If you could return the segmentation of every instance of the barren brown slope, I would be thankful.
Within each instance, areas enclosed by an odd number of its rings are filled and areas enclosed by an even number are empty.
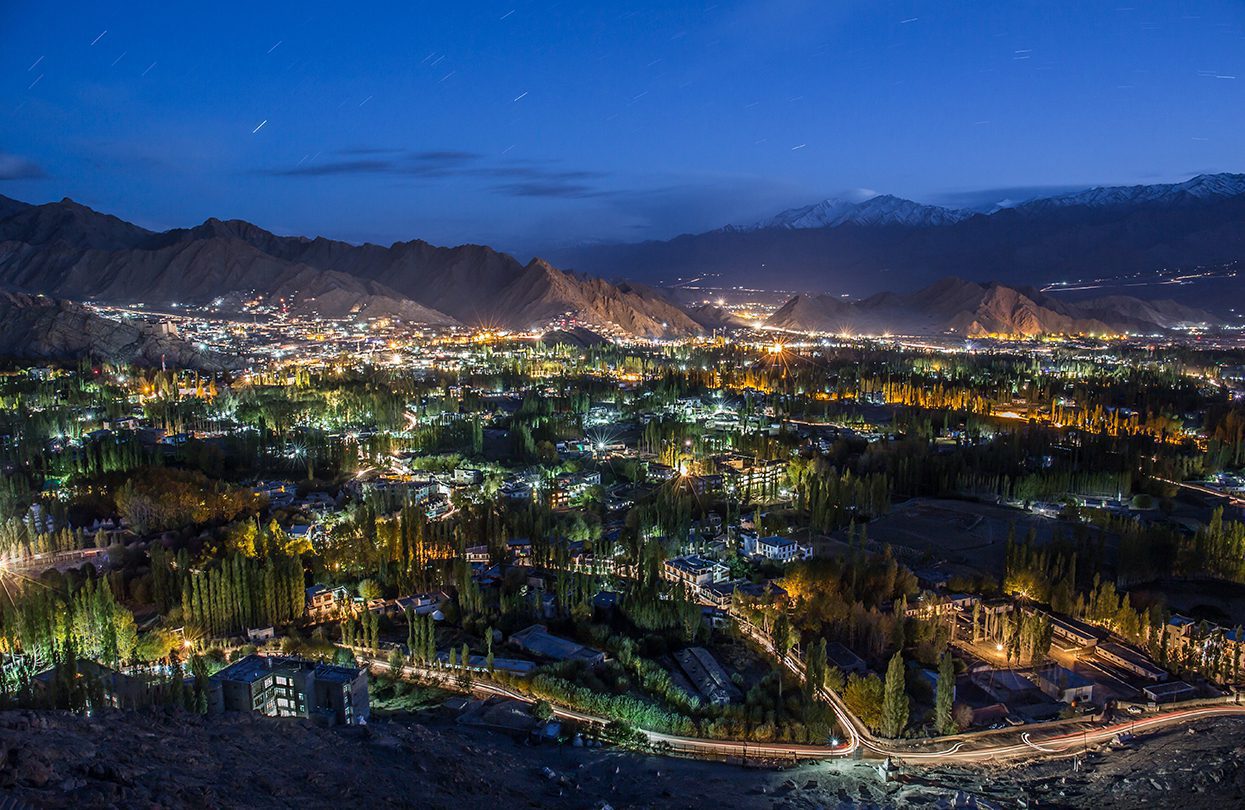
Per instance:
[[[6,205],[0,213],[0,286],[64,297],[126,303],[208,303],[222,299],[227,303],[252,295],[336,317],[354,312],[397,316],[409,321],[433,324],[465,323],[527,329],[570,314],[586,322],[634,336],[681,335],[702,331],[699,325],[678,307],[652,290],[564,273],[537,259],[525,267],[510,256],[476,244],[444,249],[421,241],[359,246],[328,239],[278,236],[245,221],[210,219],[197,227],[152,233],[70,201],[40,206]]]
[[[829,296],[795,296],[769,318],[768,325],[793,331],[916,334],[954,333],[971,337],[987,335],[1034,336],[1052,334],[1152,333],[1172,329],[1188,323],[1216,324],[1220,321],[1208,313],[1169,302],[1146,302],[1120,295],[1082,302],[1068,302],[1035,290],[1010,287],[995,283],[982,284],[949,277],[913,294],[883,293],[853,303]]]
[[[0,355],[34,361],[75,361],[84,357],[98,360],[147,366],[166,365],[170,367],[218,370],[235,366],[235,361],[217,354],[200,350],[188,341],[172,335],[161,334],[154,328],[145,324],[120,321],[103,317],[80,305],[45,297],[0,292]]]
[[[153,249],[80,249],[61,241],[38,246],[17,242],[0,243],[0,286],[78,300],[97,300],[116,303],[183,304],[208,304],[219,299],[234,300],[255,295],[270,303],[280,303],[337,317],[353,312],[399,317],[419,323],[450,324],[453,320],[380,285],[345,274],[274,259],[240,239],[215,238],[173,243]]]

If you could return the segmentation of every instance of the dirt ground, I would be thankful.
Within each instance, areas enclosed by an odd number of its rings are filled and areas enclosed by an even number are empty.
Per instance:
[[[614,749],[528,744],[494,732],[464,727],[438,715],[379,721],[365,728],[323,729],[304,721],[241,717],[209,718],[161,711],[81,717],[47,712],[0,712],[0,800],[15,799],[29,807],[120,808],[243,807],[596,808],[805,808],[1012,807],[1092,808],[1177,807],[1184,809],[1241,807],[1245,788],[1245,721],[1221,721],[1150,735],[1124,750],[1098,749],[1077,771],[1070,760],[1055,760],[1008,766],[901,768],[883,780],[875,763],[835,762],[778,770],[639,755]]]
[[[1036,529],[1040,541],[1048,540],[1056,527],[1061,525],[1059,521],[1005,506],[947,499],[915,498],[896,505],[884,516],[867,524],[869,541],[891,545],[899,551],[906,548],[916,553],[909,563],[918,564],[921,557],[926,555],[935,560],[946,560],[997,576],[1001,574],[1006,552],[1006,540],[1013,524],[1017,540],[1023,540],[1031,527]],[[1065,534],[1071,531],[1070,527],[1063,525]]]

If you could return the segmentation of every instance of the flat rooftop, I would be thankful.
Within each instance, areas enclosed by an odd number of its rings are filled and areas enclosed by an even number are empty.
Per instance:
[[[349,683],[355,679],[361,670],[355,668],[316,662],[298,658],[288,657],[249,655],[223,669],[211,676],[213,680],[252,683],[272,673],[281,673],[288,674],[300,671],[313,671],[316,679],[331,682]]]
[[[1144,691],[1155,698],[1159,698],[1194,691],[1194,687],[1183,681],[1173,681],[1165,683],[1152,685],[1145,687]]]
[[[602,653],[573,641],[552,634],[542,625],[534,625],[511,635],[510,641],[533,653],[555,660],[563,660],[576,659],[591,660],[599,657]]]
[[[1038,676],[1050,683],[1056,684],[1062,688],[1075,688],[1095,685],[1095,682],[1086,676],[1061,666],[1047,667],[1036,672]]]

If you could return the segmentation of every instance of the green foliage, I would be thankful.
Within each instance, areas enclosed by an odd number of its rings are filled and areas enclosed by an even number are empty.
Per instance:
[[[301,617],[305,608],[305,584],[302,563],[296,558],[277,556],[255,559],[235,555],[217,561],[209,567],[187,571],[182,578],[181,593],[182,614],[186,622],[215,637],[238,632],[247,628],[282,625]]]
[[[358,585],[358,595],[366,601],[370,601],[379,598],[383,597],[383,590],[380,584],[374,579],[368,578],[360,581]]]
[[[259,498],[248,490],[232,488],[212,481],[199,472],[173,469],[147,469],[133,476],[117,490],[115,498],[118,511],[131,527],[140,534],[214,522],[233,520],[242,515],[254,512],[261,504]]]
[[[51,665],[60,657],[73,653],[114,667],[133,658],[138,642],[137,630],[131,612],[116,602],[108,580],[89,579],[68,595],[45,587],[23,589],[14,601],[0,604],[0,631],[4,636],[4,647],[28,657],[36,670]]]
[[[939,734],[947,735],[956,733],[958,729],[953,714],[955,683],[954,668],[950,651],[945,651],[940,659],[934,707],[934,725]]]
[[[172,653],[182,647],[182,640],[178,634],[167,628],[157,627],[139,637],[138,643],[135,651],[135,657],[140,661],[152,663],[168,659]]]
[[[891,659],[887,669],[883,694],[881,718],[879,731],[884,737],[899,738],[907,727],[909,716],[909,699],[906,691],[905,676],[905,667],[901,650],[897,651]]]
[[[852,672],[847,678],[843,693],[843,699],[848,707],[866,726],[875,731],[880,731],[882,723],[882,708],[884,700],[883,684],[876,674],[870,673],[863,676]]]

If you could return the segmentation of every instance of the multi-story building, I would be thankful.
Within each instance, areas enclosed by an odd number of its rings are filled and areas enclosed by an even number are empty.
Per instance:
[[[721,491],[725,480],[719,472],[699,475],[690,475],[683,478],[682,483],[690,489],[696,496],[702,496]]]
[[[344,587],[330,588],[321,584],[316,584],[306,589],[306,611],[311,618],[324,618],[332,615],[339,606],[349,604],[350,598],[348,591]]]
[[[741,496],[747,495],[753,498],[764,498],[770,493],[776,493],[779,485],[786,471],[786,462],[779,460],[762,460],[740,455],[732,454],[717,458],[717,464],[726,484]]]
[[[452,474],[452,482],[456,485],[464,486],[467,485],[477,485],[483,482],[483,472],[478,469],[459,467],[454,470]]]
[[[1203,661],[1221,657],[1229,661],[1241,655],[1241,643],[1237,630],[1228,628],[1206,621],[1200,621],[1178,614],[1173,614],[1167,623],[1168,641],[1172,653]]]
[[[724,564],[695,555],[687,555],[666,560],[663,569],[663,575],[670,580],[686,583],[698,589],[716,583],[725,581],[729,575],[729,569]]]
[[[549,492],[550,507],[554,509],[563,509],[568,507],[573,500],[581,496],[593,486],[599,486],[601,482],[601,474],[595,470],[575,473],[565,473],[558,476]]]
[[[305,717],[342,725],[365,724],[369,715],[368,678],[366,669],[328,664],[289,657],[249,655],[211,676],[209,707],[216,711],[254,712],[275,717]]]

